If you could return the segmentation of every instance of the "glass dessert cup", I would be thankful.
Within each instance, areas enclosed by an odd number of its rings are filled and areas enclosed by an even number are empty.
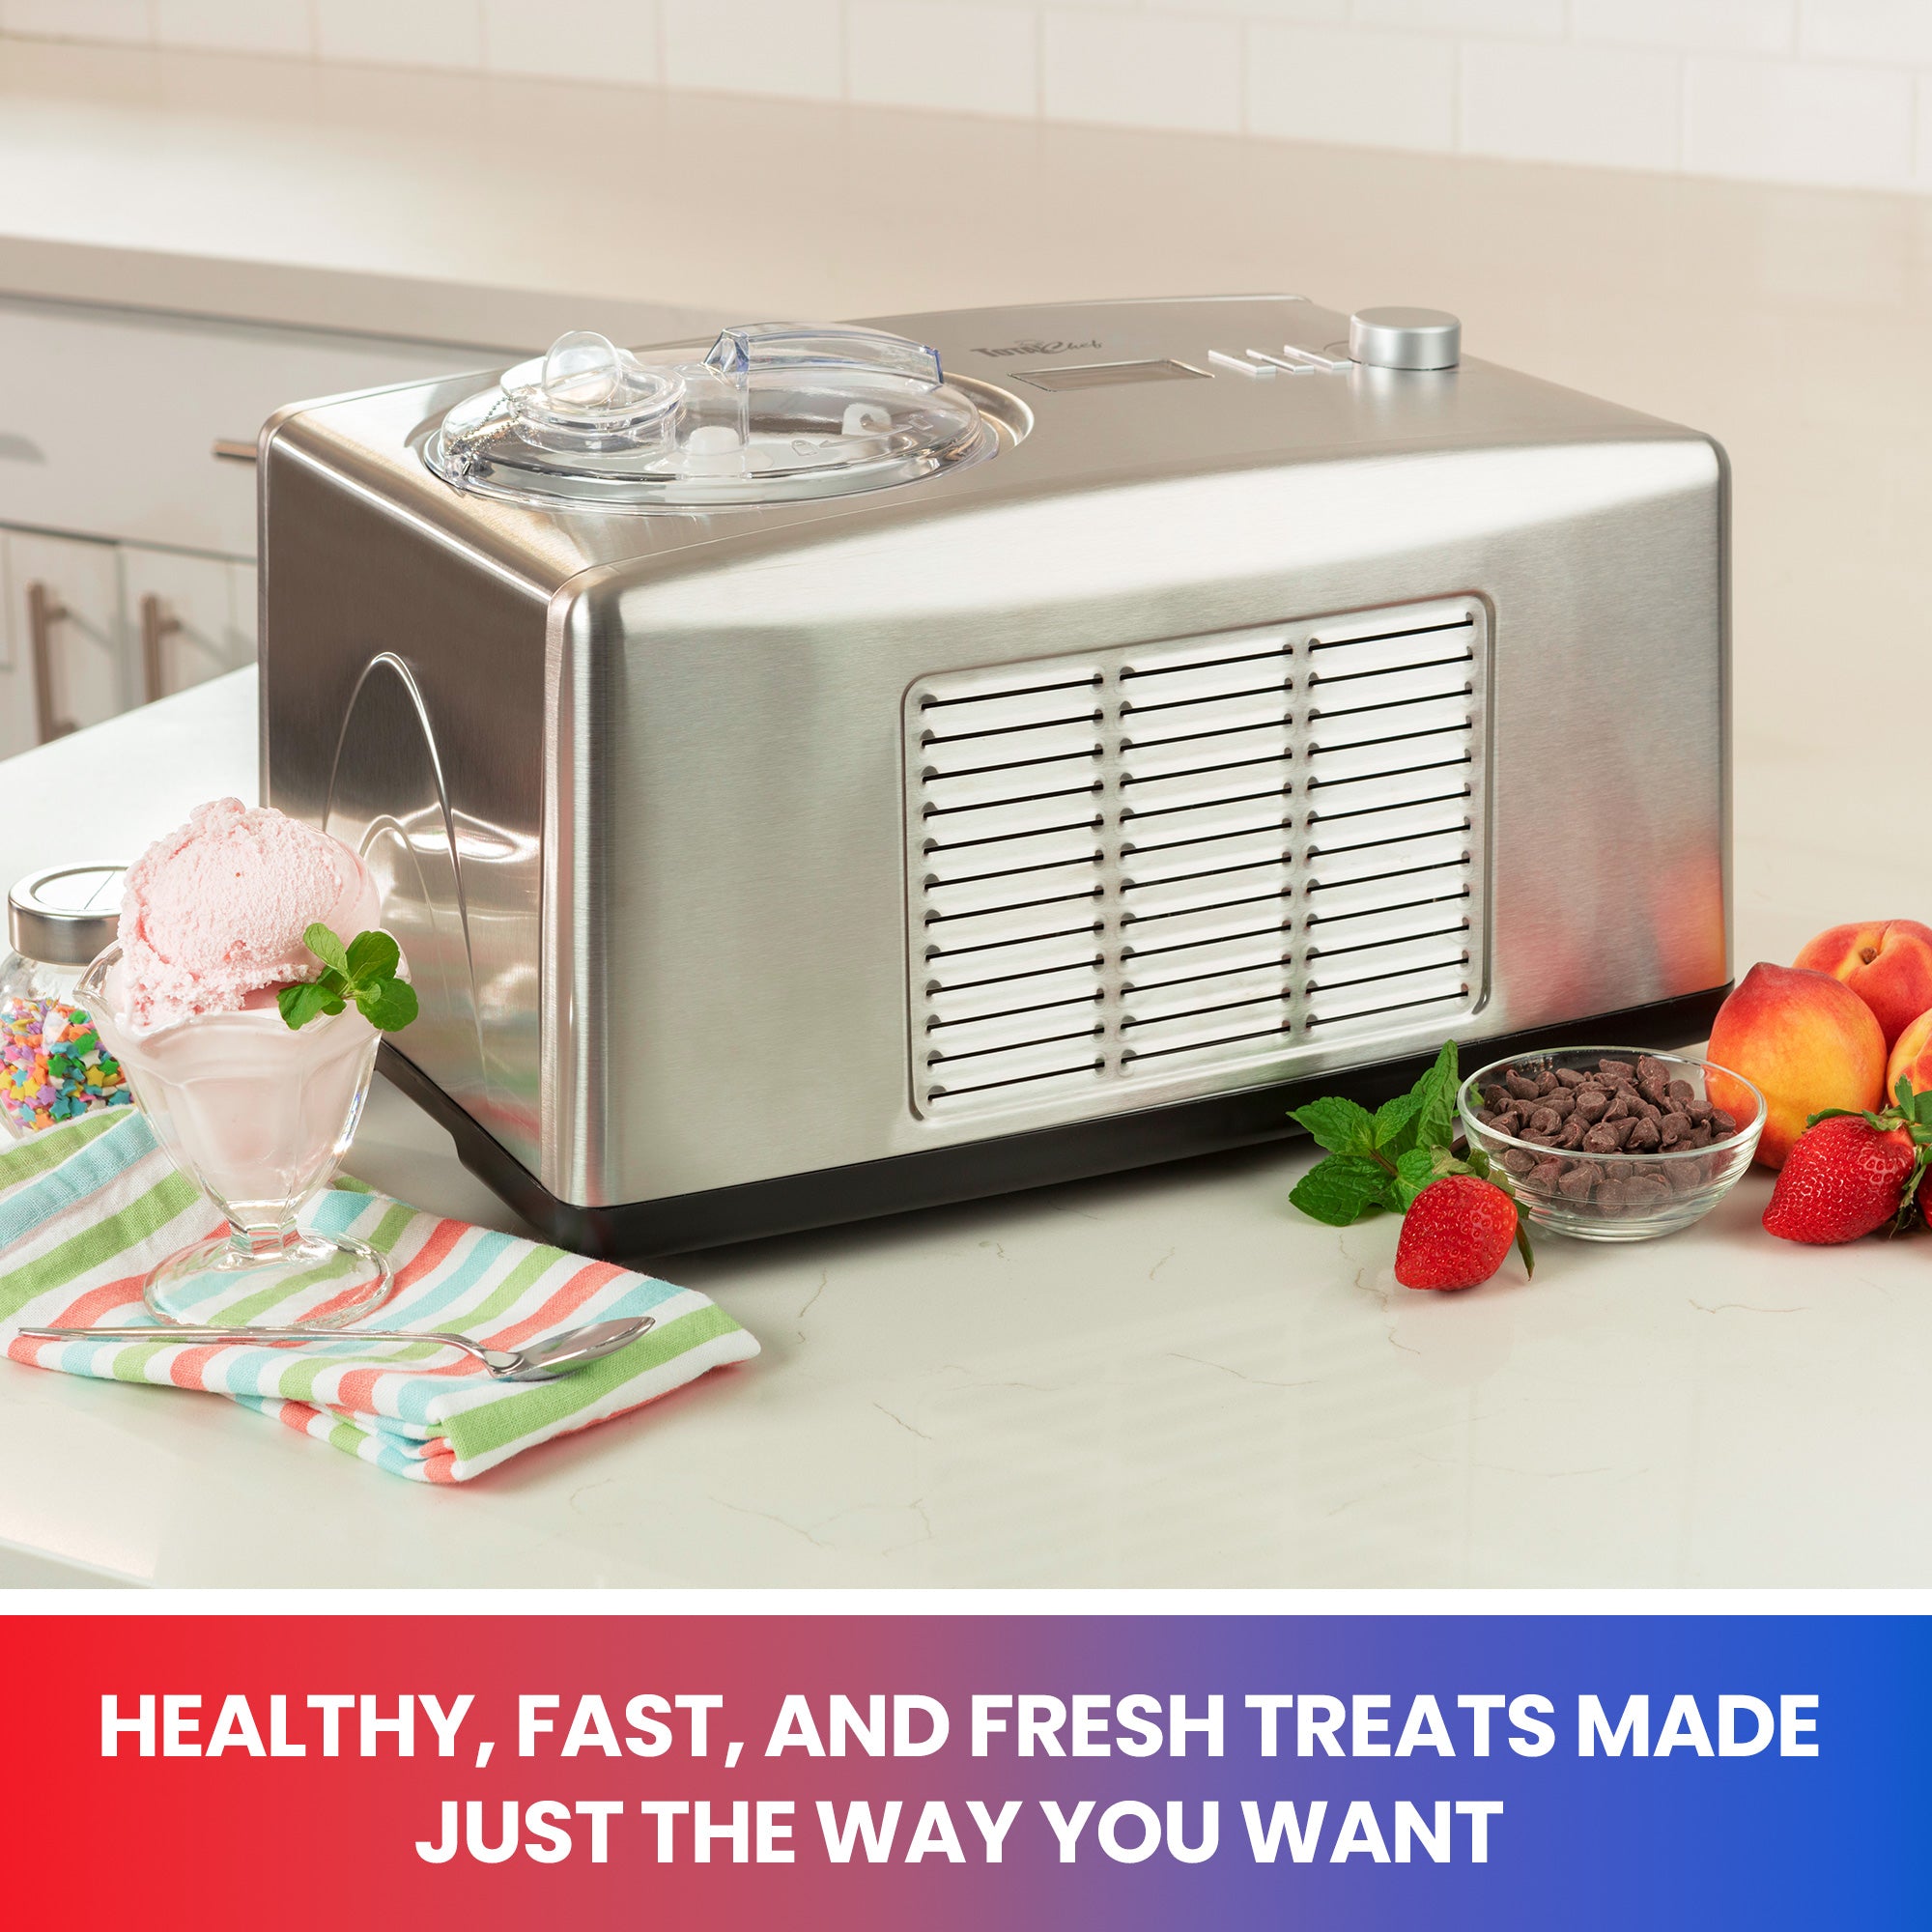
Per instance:
[[[1609,1241],[1642,1240],[1676,1232],[1704,1217],[1749,1168],[1764,1123],[1765,1106],[1758,1089],[1731,1070],[1684,1056],[1610,1046],[1590,1046],[1521,1055],[1482,1067],[1463,1081],[1458,1095],[1459,1120],[1470,1147],[1482,1149],[1510,1177],[1521,1210],[1533,1229],[1583,1239]],[[1714,1099],[1706,1081],[1715,1072],[1722,1084],[1722,1105],[1733,1110],[1737,1130],[1699,1147],[1634,1152],[1617,1151],[1602,1153],[1534,1143],[1499,1130],[1479,1118],[1484,1091],[1497,1084],[1507,1068],[1531,1076],[1545,1069],[1589,1072],[1606,1058],[1632,1064],[1643,1058],[1662,1063],[1670,1082],[1687,1082],[1696,1103]],[[1748,1119],[1738,1096],[1748,1095]]]
[[[144,1303],[162,1321],[210,1325],[344,1326],[385,1303],[395,1285],[386,1260],[362,1241],[300,1229],[299,1214],[331,1179],[352,1141],[371,1083],[380,1035],[354,1007],[293,1031],[273,1006],[204,1015],[144,1033],[124,1027],[115,994],[122,951],[117,943],[95,959],[76,988],[165,1151],[227,1220],[229,1229],[174,1253],[152,1271],[144,1284]]]

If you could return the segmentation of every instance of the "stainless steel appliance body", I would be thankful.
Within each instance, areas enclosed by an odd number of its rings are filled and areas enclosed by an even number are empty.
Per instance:
[[[389,1065],[452,1126],[470,1164],[562,1240],[609,1252],[657,1252],[1100,1171],[1279,1134],[1298,1094],[1392,1091],[1437,1044],[1591,1036],[1662,1043],[1699,1037],[1728,982],[1727,474],[1712,439],[1455,353],[1442,318],[1350,319],[1294,298],[1246,298],[960,312],[879,324],[932,347],[997,437],[973,462],[858,494],[624,514],[506,501],[445,482],[424,453],[475,377],[292,408],[263,432],[263,796],[367,852],[423,1003]]]

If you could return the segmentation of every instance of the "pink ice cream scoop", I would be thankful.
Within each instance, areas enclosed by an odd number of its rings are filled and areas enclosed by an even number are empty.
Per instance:
[[[256,1005],[267,988],[315,978],[322,966],[302,940],[305,929],[319,920],[346,942],[378,923],[379,902],[373,879],[358,856],[339,840],[269,808],[245,809],[238,799],[226,798],[196,808],[186,824],[155,842],[128,872],[120,923],[119,1002],[125,1022],[144,1031]]]

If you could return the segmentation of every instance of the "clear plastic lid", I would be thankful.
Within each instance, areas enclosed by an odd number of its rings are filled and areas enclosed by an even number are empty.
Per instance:
[[[499,384],[454,406],[429,439],[423,454],[432,470],[458,489],[544,509],[638,511],[774,502],[863,492],[907,482],[980,460],[997,448],[996,432],[967,394],[946,383],[937,351],[890,333],[849,326],[779,323],[724,329],[699,361],[685,348],[633,354],[587,330],[559,337],[547,354],[506,371]]]

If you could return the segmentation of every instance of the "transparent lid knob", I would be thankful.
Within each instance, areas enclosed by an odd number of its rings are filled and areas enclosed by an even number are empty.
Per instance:
[[[514,407],[519,434],[539,447],[574,451],[620,450],[663,443],[674,429],[684,397],[683,376],[674,368],[647,369],[633,355],[594,331],[573,331],[558,338],[539,364],[526,363],[504,377],[503,393]]]

